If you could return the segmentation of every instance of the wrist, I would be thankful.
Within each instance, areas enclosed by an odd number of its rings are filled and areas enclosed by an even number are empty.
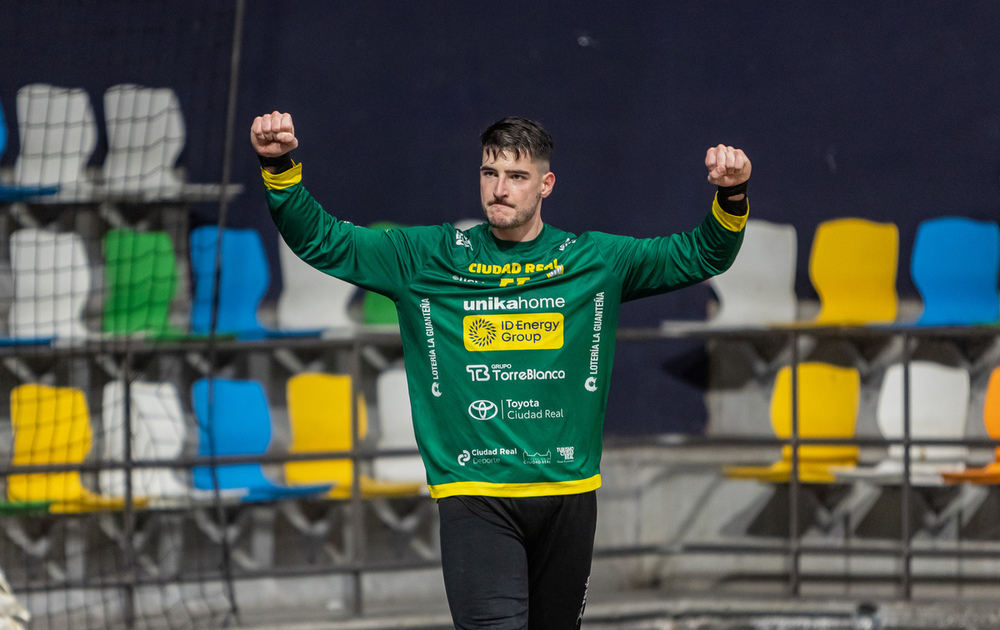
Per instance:
[[[288,170],[294,166],[294,162],[288,152],[282,155],[275,157],[264,156],[257,154],[258,159],[262,168],[273,174],[277,174]]]
[[[746,215],[748,211],[748,203],[746,194],[747,188],[747,183],[746,181],[734,186],[718,186],[717,199],[720,206],[727,213],[738,216]]]
[[[740,201],[745,197],[747,189],[748,181],[745,181],[741,183],[733,186],[718,186],[718,193],[720,198],[725,198],[734,201]],[[739,197],[736,199],[731,199],[734,197]]]

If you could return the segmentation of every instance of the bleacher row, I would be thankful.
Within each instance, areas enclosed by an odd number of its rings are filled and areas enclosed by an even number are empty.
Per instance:
[[[910,446],[909,483],[915,486],[935,486],[966,481],[983,484],[1000,484],[1000,463],[994,461],[981,468],[966,468],[970,452],[967,446],[922,444],[918,441],[961,442],[965,437],[970,394],[969,372],[965,369],[919,360],[910,363],[909,437],[919,442]],[[842,483],[860,480],[878,484],[901,485],[904,473],[904,407],[903,364],[895,363],[886,370],[878,397],[876,420],[883,439],[899,443],[889,445],[887,457],[873,466],[858,466],[859,449],[858,445],[801,445],[798,450],[800,482],[809,483]],[[860,396],[860,374],[856,368],[807,361],[798,365],[799,437],[806,440],[827,439],[833,441],[848,442],[855,438]],[[776,437],[785,440],[791,439],[792,419],[791,367],[785,367],[778,373],[771,399],[771,422]],[[728,466],[723,471],[731,479],[750,479],[772,483],[788,483],[792,469],[792,448],[785,446],[781,459],[768,466]],[[1000,440],[1000,368],[995,368],[989,378],[982,421],[985,429],[992,439]]]
[[[279,474],[269,476],[259,462],[193,466],[172,464],[185,457],[265,457],[275,454],[271,413],[263,386],[257,381],[235,379],[200,379],[193,384],[191,392],[198,433],[195,453],[188,452],[190,441],[181,400],[175,384],[136,381],[130,384],[131,419],[125,418],[125,394],[122,382],[109,382],[103,388],[101,454],[91,454],[93,431],[88,402],[82,389],[31,383],[20,385],[11,392],[11,416],[13,427],[13,473],[6,478],[8,501],[2,505],[4,513],[72,513],[123,508],[128,493],[135,509],[202,507],[218,502],[273,501],[288,498],[349,499],[353,490],[355,466],[350,459],[296,459],[279,464]],[[287,401],[291,438],[286,453],[299,455],[352,450],[355,421],[359,438],[364,439],[368,432],[367,407],[363,394],[352,402],[351,376],[303,372],[287,380]],[[371,465],[375,478],[362,474],[357,482],[364,498],[414,496],[426,493],[423,466],[417,456],[376,457]],[[399,367],[380,374],[378,412],[383,428],[379,448],[415,448],[407,397],[398,395],[399,386],[405,391],[405,376]],[[83,482],[80,471],[71,469],[93,459],[100,462],[95,492]],[[62,465],[70,469],[52,472],[17,473],[17,467]],[[139,465],[131,470],[131,490],[126,493],[126,461]],[[134,450],[126,456],[125,442],[130,433]]]
[[[258,312],[270,282],[270,271],[260,234],[254,229],[223,228],[218,303],[215,299],[216,264],[220,230],[212,225],[191,229],[189,246],[193,296],[182,296],[191,306],[186,322],[171,321],[171,310],[182,286],[175,244],[167,231],[138,231],[129,227],[109,229],[101,239],[102,267],[96,267],[88,258],[86,241],[80,234],[25,227],[12,233],[9,241],[13,292],[7,319],[8,335],[0,339],[0,345],[61,343],[68,344],[126,336],[150,339],[179,339],[208,335],[212,327],[213,309],[217,309],[216,333],[244,339],[307,335],[352,328],[355,324],[348,310],[356,287],[312,269],[300,260],[280,241],[284,287],[278,301],[277,329],[262,325]],[[363,298],[362,321],[367,324],[394,324],[397,320],[391,300],[367,292]],[[98,286],[104,290],[97,298],[103,306],[101,331],[91,329],[85,320],[85,311]]]
[[[951,216],[923,220],[918,226],[909,262],[911,277],[920,295],[923,311],[914,321],[899,321],[899,300],[896,289],[899,260],[899,233],[897,225],[858,218],[839,218],[821,222],[814,233],[808,268],[809,277],[821,303],[819,313],[808,323],[827,326],[903,324],[917,326],[959,326],[1000,323],[1000,298],[998,294],[998,270],[1000,266],[1000,226],[995,222]],[[710,324],[731,327],[780,326],[798,323],[798,301],[794,288],[797,269],[797,234],[794,226],[750,218],[747,225],[744,244],[731,270],[709,281],[721,304]]]
[[[133,84],[114,85],[106,90],[103,97],[107,138],[107,153],[98,174],[88,167],[98,145],[98,128],[89,95],[83,88],[68,88],[42,84],[28,84],[17,90],[17,112],[19,147],[11,179],[0,184],[0,201],[16,201],[26,199],[43,204],[76,203],[109,200],[129,200],[143,202],[178,200],[209,200],[238,192],[238,186],[225,190],[218,184],[187,183],[175,165],[185,145],[186,131],[177,95],[170,88],[150,88]],[[5,116],[0,108],[0,155],[8,147],[8,134]]]

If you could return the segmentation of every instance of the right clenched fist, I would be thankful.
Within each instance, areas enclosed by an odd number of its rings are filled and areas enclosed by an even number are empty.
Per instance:
[[[294,128],[290,114],[275,111],[270,114],[266,114],[255,118],[251,128],[251,142],[256,152],[265,157],[278,157],[294,149],[299,145],[294,133]]]

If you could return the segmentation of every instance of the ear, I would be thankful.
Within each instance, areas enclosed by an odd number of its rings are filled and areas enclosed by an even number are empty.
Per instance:
[[[543,198],[549,196],[553,189],[555,182],[555,176],[553,172],[549,171],[543,176],[542,181],[542,186],[541,195]]]

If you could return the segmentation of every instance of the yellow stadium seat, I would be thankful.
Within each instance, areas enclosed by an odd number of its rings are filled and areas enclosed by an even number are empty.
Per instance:
[[[14,437],[13,466],[82,464],[93,443],[87,403],[83,392],[75,388],[59,388],[36,384],[26,384],[16,387],[11,393],[11,414]],[[125,504],[125,498],[102,496],[84,487],[79,471],[11,474],[8,479],[8,495],[11,501],[30,502],[51,501],[50,512],[86,512],[100,510],[122,510]],[[138,508],[145,507],[147,500],[143,497],[134,497],[133,505]]]
[[[821,309],[814,323],[824,325],[859,325],[894,322],[897,316],[898,300],[896,289],[898,258],[898,227],[892,223],[879,223],[857,218],[840,218],[821,223],[815,233],[811,252],[809,270],[811,281],[820,299]]]
[[[302,453],[332,451],[349,451],[352,447],[352,388],[350,376],[319,373],[302,373],[290,378],[287,384],[287,401],[291,434],[290,453]],[[350,459],[286,462],[285,467],[285,480],[290,485],[324,483],[335,483],[327,497],[333,499],[347,499],[351,497],[354,465]],[[391,482],[381,481],[362,474],[358,481],[363,498],[415,496],[425,488],[423,483]],[[359,394],[356,401],[359,435],[362,439],[367,433],[367,414],[364,396]]]
[[[815,362],[799,364],[798,394],[799,406],[799,437],[805,439],[848,439],[854,437],[860,397],[860,375],[856,369]],[[831,467],[848,467],[856,464],[859,450],[856,445],[800,445],[799,450],[799,480],[805,483],[833,483],[837,479]],[[770,408],[772,428],[779,439],[790,439],[792,431],[792,369],[788,365],[780,370],[775,381]],[[724,468],[724,474],[731,479],[750,479],[764,482],[781,483],[789,481],[791,476],[792,454],[791,445],[782,447],[782,459],[769,466],[732,466]]]

